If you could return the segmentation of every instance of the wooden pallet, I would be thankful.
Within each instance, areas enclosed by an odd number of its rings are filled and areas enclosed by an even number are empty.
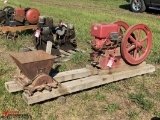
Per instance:
[[[96,86],[103,85],[107,83],[109,83],[121,80],[132,77],[145,74],[148,73],[153,72],[155,71],[155,67],[152,65],[144,63],[141,64],[137,66],[129,66],[127,65],[119,68],[118,70],[117,68],[109,70],[105,70],[105,72],[101,70],[93,69],[89,69],[85,68],[74,70],[59,73],[53,77],[60,83],[60,86],[56,89],[52,89],[52,91],[50,92],[45,90],[41,92],[35,92],[33,96],[29,96],[25,93],[22,94],[22,96],[24,100],[27,104],[32,104],[47,100],[53,98],[57,98],[57,97],[83,90],[91,88]],[[6,82],[5,85],[6,89],[10,92],[14,92],[22,90],[22,87],[14,81],[9,81],[11,82]]]

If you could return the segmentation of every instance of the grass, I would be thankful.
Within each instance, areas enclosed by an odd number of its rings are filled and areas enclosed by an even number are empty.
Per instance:
[[[117,103],[113,103],[106,106],[103,106],[103,110],[109,113],[113,113],[117,110],[121,110],[121,108],[119,104]]]
[[[4,75],[6,72],[7,74],[7,72],[12,70],[13,69],[9,66],[8,65],[6,62],[2,61],[0,61],[0,76]]]
[[[160,117],[160,111],[155,111],[154,114],[155,116]]]
[[[97,101],[102,101],[106,100],[106,96],[101,93],[101,91],[97,91],[94,96],[94,99]]]
[[[138,120],[139,112],[135,111],[130,111],[126,113],[129,118],[129,120]]]
[[[146,99],[146,95],[142,93],[132,94],[134,93],[130,94],[129,95],[129,99],[133,102],[135,103],[143,109],[148,111],[152,109],[154,107],[154,103],[148,99]]]
[[[155,76],[151,77],[143,76],[127,79],[127,80],[109,84],[89,90],[67,96],[67,103],[64,105],[59,104],[56,100],[53,99],[45,102],[32,105],[26,105],[21,96],[22,92],[14,93],[15,94],[8,93],[5,89],[4,84],[6,81],[10,81],[15,73],[15,64],[8,59],[12,58],[6,57],[9,52],[17,52],[22,47],[29,46],[33,45],[31,40],[32,32],[26,32],[24,31],[19,33],[21,37],[16,41],[6,41],[5,37],[2,37],[0,41],[0,111],[0,115],[4,110],[11,111],[17,110],[22,114],[27,114],[31,115],[33,119],[48,120],[79,120],[83,119],[90,120],[104,119],[111,120],[109,119],[138,120],[149,120],[154,117],[160,117],[160,83],[159,81],[160,73],[158,69],[156,69]],[[160,22],[159,20],[160,18],[158,12],[154,11],[147,12],[141,13],[136,14],[129,11],[129,6],[127,2],[123,0],[67,0],[63,1],[49,0],[42,1],[42,0],[23,1],[19,0],[9,0],[9,5],[17,8],[20,4],[24,7],[34,7],[41,11],[41,15],[52,17],[54,19],[54,23],[57,24],[60,19],[67,23],[74,24],[76,32],[76,38],[78,43],[78,47],[86,51],[85,54],[81,52],[76,53],[70,61],[62,63],[60,67],[59,66],[59,71],[63,71],[85,67],[85,65],[89,63],[88,61],[90,49],[90,45],[86,41],[94,38],[90,34],[90,27],[92,23],[97,23],[104,22],[111,23],[115,21],[124,21],[130,25],[130,26],[141,23],[145,24],[151,29],[153,38],[153,42],[152,49],[149,55],[146,60],[147,62],[156,66],[159,66],[160,62],[160,42],[159,44],[160,35],[159,33],[160,29],[158,26]],[[0,3],[0,7],[4,7],[4,5]]]
[[[103,85],[102,89],[109,92],[116,91],[118,91],[120,89],[117,85],[116,87],[116,84],[108,84],[104,86]]]

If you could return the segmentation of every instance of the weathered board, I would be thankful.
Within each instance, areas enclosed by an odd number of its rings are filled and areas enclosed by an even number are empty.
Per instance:
[[[49,55],[50,53],[51,55],[52,43],[51,41],[47,41],[46,51]]]
[[[78,79],[76,78],[81,78],[93,75],[95,75],[99,72],[95,69],[91,70],[86,68],[81,68],[83,69],[79,69],[67,71],[58,73],[53,73],[52,77],[53,76],[54,76],[53,78],[58,82],[64,82],[69,80]],[[5,88],[10,92],[15,92],[23,90],[23,83],[20,81],[16,79],[12,80],[14,81],[5,82]]]
[[[102,85],[104,84],[113,82],[128,78],[144,74],[148,73],[153,72],[155,71],[155,67],[152,65],[147,64],[143,64],[138,67],[129,67],[131,68],[127,70],[125,69],[122,71],[116,72],[111,74],[101,75],[94,75],[86,77],[73,80],[64,82],[63,81],[57,89],[54,89],[50,92],[45,90],[41,92],[36,92],[33,96],[29,96],[25,93],[22,94],[22,96],[24,100],[27,104],[32,104],[43,101],[53,98],[55,98],[64,95],[72,93],[79,91],[86,90],[84,89],[92,88],[96,86]]]
[[[1,32],[4,33],[9,32],[13,32],[25,30],[30,29],[37,29],[37,25],[29,25],[27,26],[19,26],[15,27],[5,26],[1,28]]]

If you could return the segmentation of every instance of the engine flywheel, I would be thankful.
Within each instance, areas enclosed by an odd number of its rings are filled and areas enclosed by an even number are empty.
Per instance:
[[[131,65],[137,65],[144,61],[148,55],[151,49],[152,43],[152,34],[150,30],[146,25],[142,24],[138,24],[133,26],[132,26],[128,28],[128,29],[123,36],[122,42],[121,45],[121,51],[122,57],[124,60],[126,62]]]

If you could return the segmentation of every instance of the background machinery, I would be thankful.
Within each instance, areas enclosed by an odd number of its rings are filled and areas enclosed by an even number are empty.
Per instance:
[[[39,50],[46,50],[47,42],[47,41],[51,41],[52,43],[52,47],[51,54],[54,55],[60,55],[60,49],[65,51],[72,50],[76,49],[77,47],[75,36],[75,32],[74,27],[72,24],[66,24],[61,20],[60,20],[58,25],[54,25],[53,23],[53,19],[48,17],[46,18],[42,16],[39,17],[38,28],[35,33],[33,37],[33,43],[36,49]]]
[[[37,28],[37,24],[40,14],[40,12],[35,8],[14,8],[10,6],[8,6],[4,7],[4,8],[0,10],[0,32],[4,34],[5,33],[7,34],[7,38],[16,37],[11,34],[14,32],[24,30],[31,29],[35,29]]]

